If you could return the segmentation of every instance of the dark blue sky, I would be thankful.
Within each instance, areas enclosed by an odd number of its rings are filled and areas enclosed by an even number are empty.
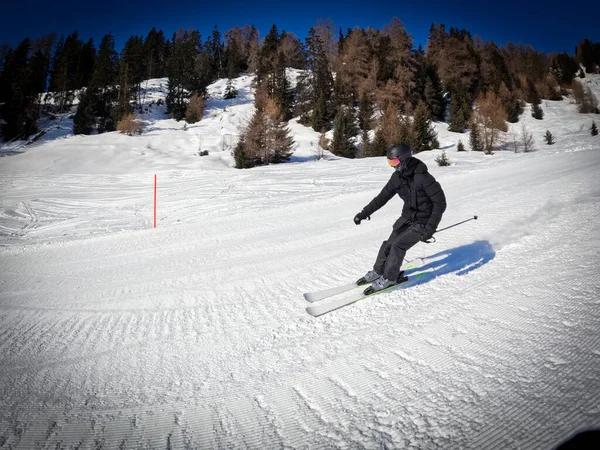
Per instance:
[[[171,2],[151,0],[103,0],[95,2],[60,0],[9,0],[0,8],[0,44],[7,42],[13,47],[26,37],[35,38],[54,31],[60,36],[78,30],[81,40],[92,38],[97,46],[104,34],[110,32],[115,36],[117,51],[131,35],[145,36],[153,26],[164,31],[168,39],[179,27],[199,29],[204,41],[216,24],[222,35],[233,26],[255,25],[263,38],[274,23],[280,31],[294,32],[303,42],[310,27],[316,25],[318,19],[330,19],[339,31],[356,26],[364,28],[369,26],[380,29],[395,16],[402,21],[417,45],[426,45],[430,25],[434,22],[465,29],[487,41],[493,40],[500,46],[509,42],[530,44],[537,50],[549,53],[553,51],[573,53],[578,42],[586,37],[596,42],[600,42],[600,1],[571,4],[556,0],[506,0],[494,3],[475,0],[454,1],[428,0],[397,1],[367,0],[320,0],[277,1],[239,0],[178,0]]]

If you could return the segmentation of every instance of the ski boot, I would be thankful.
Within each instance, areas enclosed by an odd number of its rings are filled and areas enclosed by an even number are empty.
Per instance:
[[[380,277],[380,273],[379,275],[375,270],[370,270],[362,277],[358,280],[356,282],[357,285],[361,285],[369,283],[374,281]]]
[[[400,284],[408,280],[408,277],[404,276],[404,271],[401,271],[398,276],[396,280],[388,280],[381,276],[374,281],[369,287],[364,290],[364,295],[369,295],[395,285]]]

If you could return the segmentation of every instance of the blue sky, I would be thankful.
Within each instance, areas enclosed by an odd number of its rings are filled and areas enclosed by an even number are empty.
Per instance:
[[[65,36],[77,29],[82,40],[93,38],[97,46],[104,34],[111,32],[115,37],[117,49],[132,35],[145,36],[153,26],[164,31],[168,39],[179,27],[199,29],[204,41],[216,24],[222,35],[233,26],[255,25],[263,38],[274,23],[279,29],[295,33],[303,42],[310,27],[316,25],[318,19],[330,19],[337,28],[370,27],[380,29],[395,16],[401,20],[417,45],[426,45],[430,25],[434,22],[465,29],[487,41],[493,40],[500,46],[509,42],[530,44],[537,50],[549,53],[553,51],[573,53],[578,42],[586,37],[596,42],[600,42],[600,2],[578,3],[576,7],[556,0],[506,0],[500,3],[470,0],[460,2],[433,0],[422,1],[340,0],[328,1],[301,0],[296,2],[275,1],[203,0],[179,0],[171,3],[153,0],[105,0],[98,2],[59,0],[52,1],[30,0],[18,0],[0,7],[0,44],[7,42],[13,47],[26,37],[35,38],[54,31]]]

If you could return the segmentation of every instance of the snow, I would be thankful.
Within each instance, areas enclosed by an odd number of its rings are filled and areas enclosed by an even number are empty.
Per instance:
[[[406,257],[436,257],[423,275],[403,288],[379,295],[314,319],[306,313],[303,292],[344,284],[369,270],[382,240],[386,239],[403,203],[396,198],[358,227],[351,219],[378,192],[391,174],[384,158],[345,160],[319,150],[319,134],[291,121],[296,147],[291,163],[244,170],[233,170],[232,145],[253,111],[252,75],[235,79],[240,97],[222,101],[226,79],[213,84],[205,118],[193,126],[167,119],[155,101],[164,96],[166,80],[149,80],[145,87],[144,134],[132,137],[114,133],[90,136],[70,136],[66,116],[47,126],[55,130],[31,145],[6,144],[0,164],[0,448],[497,448],[549,449],[579,430],[600,427],[600,283],[598,267],[600,248],[600,139],[588,133],[593,118],[600,125],[600,115],[579,114],[570,100],[543,103],[544,121],[535,121],[527,110],[521,118],[537,140],[535,153],[496,152],[493,156],[455,150],[459,138],[468,146],[468,135],[449,132],[444,124],[436,124],[441,144],[453,165],[441,168],[434,162],[443,149],[419,154],[446,191],[448,206],[440,228],[477,215],[478,219],[438,234],[436,244],[417,244]],[[153,229],[153,174],[158,180],[158,225]],[[547,128],[555,134],[556,144],[547,147],[542,138]],[[600,98],[600,76],[585,78]],[[520,134],[521,124],[510,125]]]

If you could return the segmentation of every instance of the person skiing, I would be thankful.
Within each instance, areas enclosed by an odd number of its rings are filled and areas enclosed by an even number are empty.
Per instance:
[[[397,193],[404,203],[400,218],[394,223],[389,238],[383,242],[378,253],[372,270],[368,271],[358,283],[372,282],[370,292],[378,291],[406,280],[400,269],[407,250],[421,241],[427,242],[436,231],[447,205],[445,195],[440,184],[428,171],[426,164],[412,155],[412,148],[407,143],[396,143],[387,150],[387,158],[389,165],[394,168],[394,173],[378,195],[354,217],[355,224],[359,225],[362,220],[369,219],[372,214],[381,208]]]

